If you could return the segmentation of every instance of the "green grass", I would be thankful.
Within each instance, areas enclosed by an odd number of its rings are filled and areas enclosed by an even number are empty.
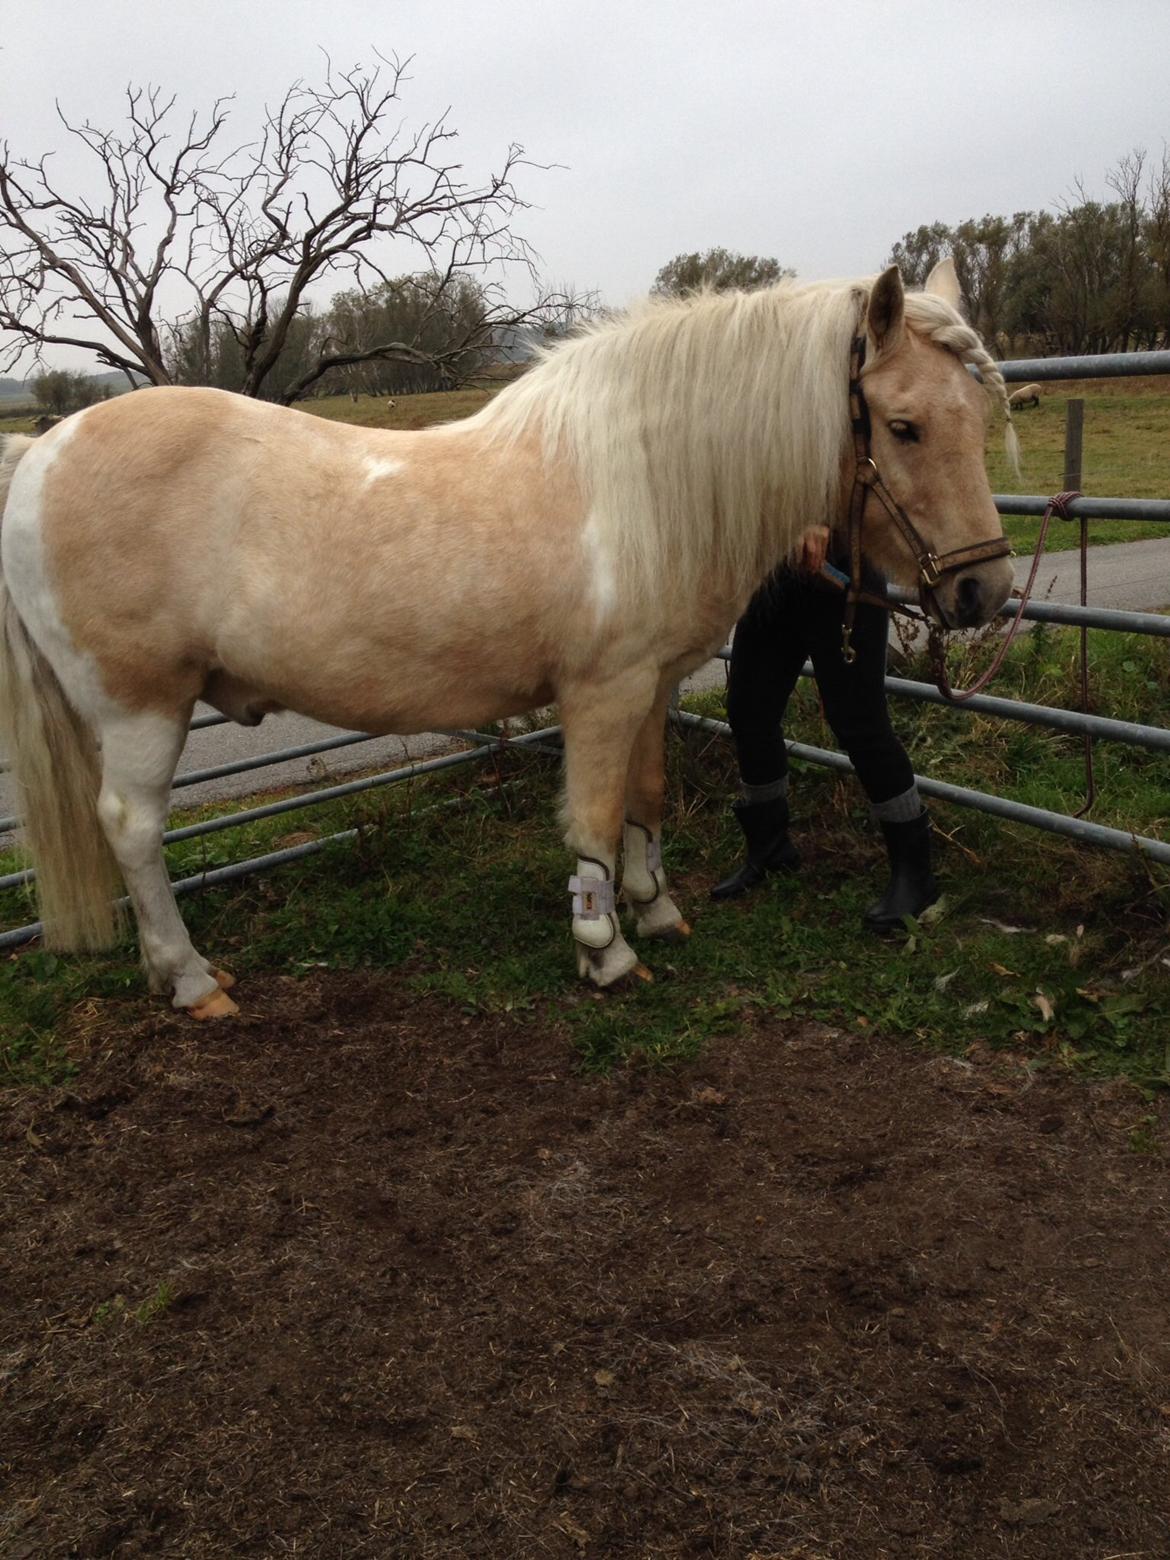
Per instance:
[[[732,790],[731,756],[725,740],[693,733],[672,739],[667,865],[696,935],[684,947],[645,946],[656,984],[600,999],[575,980],[564,883],[569,865],[555,825],[556,764],[511,754],[503,762],[523,783],[501,789],[478,772],[421,781],[171,848],[175,876],[276,847],[290,837],[360,826],[360,839],[265,877],[191,897],[183,907],[197,943],[242,977],[240,1000],[249,1005],[249,975],[371,968],[395,971],[410,987],[473,1011],[510,1012],[519,1023],[554,1020],[568,1027],[584,1066],[603,1069],[630,1057],[684,1061],[716,1036],[785,1018],[813,1018],[956,1053],[977,1042],[1020,1051],[1042,1064],[1165,1082],[1170,1018],[1167,918],[1170,875],[1127,856],[1092,849],[955,808],[933,809],[944,837],[945,910],[902,940],[885,944],[860,930],[861,915],[882,884],[884,863],[855,783],[812,768],[798,769],[792,790],[798,837],[809,858],[801,875],[772,881],[752,903],[714,908],[705,893],[741,847],[725,803]],[[142,978],[129,943],[107,958],[64,958],[33,950],[0,962],[0,1077],[33,1084],[65,1076],[89,1024],[148,1012]],[[948,710],[898,705],[897,716],[918,770],[1062,811],[1081,801],[1080,745],[1070,738]],[[1095,701],[1100,712],[1170,724],[1170,674],[1162,645],[1102,635],[1093,644]],[[1170,782],[1161,756],[1102,744],[1098,748],[1099,822],[1164,837],[1170,814]],[[1008,664],[1005,692],[1071,703],[1076,636],[1048,629],[1029,636]],[[791,736],[832,746],[807,685],[794,698]],[[2,925],[29,918],[24,896],[11,891],[0,904]],[[703,712],[721,714],[720,694],[694,701]]]
[[[1017,478],[1010,470],[997,435],[993,433],[987,464],[994,492],[1020,492],[1049,495],[1063,489],[1066,414],[1070,396],[1085,400],[1081,491],[1097,497],[1166,498],[1170,493],[1170,379],[1151,378],[1131,381],[1121,380],[1091,381],[1079,384],[1058,382],[1043,387],[1040,407],[1020,409],[1014,416],[1022,447],[1023,477]],[[1149,523],[1103,520],[1089,523],[1090,542],[1098,545],[1170,534],[1170,528]],[[1033,551],[1039,527],[1037,518],[1007,517],[1004,529],[1021,555]],[[1079,545],[1079,525],[1053,520],[1045,550],[1067,550]]]
[[[137,1306],[131,1306],[124,1295],[119,1293],[95,1306],[89,1318],[95,1327],[109,1327],[116,1323],[132,1323],[141,1327],[149,1326],[167,1315],[173,1308],[179,1296],[175,1286],[168,1281],[162,1281],[150,1295]]]

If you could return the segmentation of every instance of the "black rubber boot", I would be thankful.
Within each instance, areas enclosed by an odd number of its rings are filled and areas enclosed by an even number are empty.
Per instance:
[[[903,929],[906,916],[916,917],[941,896],[931,863],[931,829],[929,815],[924,811],[911,821],[881,824],[890,862],[891,880],[883,896],[865,912],[864,921],[866,928],[883,934]]]
[[[738,897],[758,887],[771,871],[793,871],[800,865],[800,856],[789,837],[789,806],[784,796],[760,803],[735,802],[732,809],[744,834],[747,845],[746,859],[733,873],[710,889],[710,897],[717,901]]]

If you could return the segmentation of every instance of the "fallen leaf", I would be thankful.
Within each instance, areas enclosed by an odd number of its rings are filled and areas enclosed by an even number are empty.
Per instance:
[[[727,1104],[727,1096],[709,1085],[695,1091],[694,1098],[695,1103],[721,1106]]]
[[[1008,935],[1027,934],[1033,933],[1036,929],[1013,925],[989,917],[979,917],[981,923],[991,926],[1003,933]]]
[[[1034,1526],[1046,1521],[1060,1511],[1060,1502],[1042,1498],[1033,1498],[1015,1502],[1002,1498],[999,1503],[999,1516],[1003,1521],[1012,1525],[1023,1525]]]
[[[933,985],[936,991],[943,992],[954,977],[958,973],[957,969],[951,971],[939,976],[934,980]]]
[[[1012,970],[997,962],[993,961],[989,963],[989,968],[995,973],[1002,977],[1011,977],[1018,976],[1019,972]]]
[[[616,1378],[612,1371],[604,1369],[600,1369],[594,1373],[594,1381],[600,1387],[607,1387],[612,1386]]]
[[[968,1006],[964,1011],[963,1015],[965,1019],[969,1019],[986,1011],[989,1006],[989,1002],[986,998]]]
[[[558,1525],[562,1531],[574,1541],[578,1548],[584,1549],[590,1539],[587,1531],[573,1520],[568,1514],[564,1513],[560,1518]]]
[[[1055,1009],[1046,994],[1038,989],[1032,999],[1033,1004],[1038,1008],[1045,1022],[1051,1022],[1055,1015]]]

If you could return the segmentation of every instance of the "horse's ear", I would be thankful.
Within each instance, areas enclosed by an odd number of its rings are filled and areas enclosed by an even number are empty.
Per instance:
[[[947,256],[935,265],[926,279],[924,291],[939,297],[957,311],[961,310],[961,291],[953,257]]]
[[[878,354],[894,350],[900,343],[904,327],[904,292],[902,279],[898,266],[891,266],[877,278],[869,297],[866,322],[868,332]]]

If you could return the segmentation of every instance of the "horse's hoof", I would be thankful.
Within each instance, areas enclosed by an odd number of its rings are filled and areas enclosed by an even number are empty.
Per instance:
[[[654,976],[651,970],[641,963],[636,963],[633,967],[601,989],[606,993],[615,993],[626,992],[640,988],[641,985],[654,982]]]
[[[577,961],[578,973],[600,991],[608,991],[629,983],[633,979],[648,981],[653,979],[651,972],[637,960],[633,950],[620,937],[603,949],[591,949],[580,943],[577,944]]]
[[[224,970],[213,968],[210,973],[217,982],[218,986],[224,991],[232,989],[237,983],[235,976]]]
[[[187,1009],[190,1016],[197,1020],[221,1019],[237,1015],[239,1011],[238,1006],[224,991],[218,987],[201,1001]]]
[[[641,987],[654,985],[654,970],[647,970],[645,964],[634,964],[602,986],[596,986],[597,997],[607,997],[614,992],[621,995],[621,992],[640,991]]]
[[[684,920],[680,920],[677,924],[665,927],[660,930],[646,932],[644,935],[667,945],[678,945],[686,942],[692,936],[692,927]]]

